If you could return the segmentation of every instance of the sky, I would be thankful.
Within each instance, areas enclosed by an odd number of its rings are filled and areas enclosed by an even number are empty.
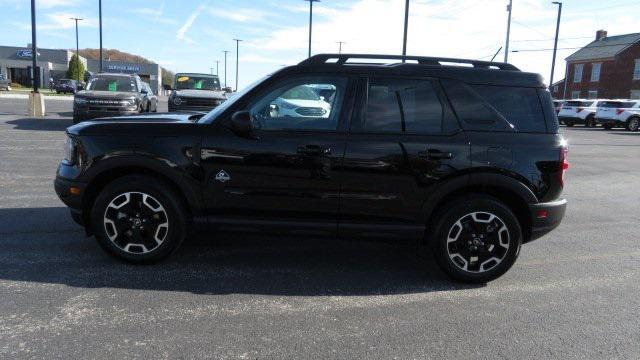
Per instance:
[[[103,46],[143,56],[175,72],[216,72],[216,61],[219,61],[219,74],[224,84],[224,49],[229,51],[227,59],[227,84],[235,88],[236,39],[241,39],[239,50],[239,89],[285,65],[293,65],[307,57],[309,3],[303,0],[144,0],[103,0]],[[508,0],[411,0],[407,51],[408,55],[452,57],[489,60],[505,42]],[[338,41],[343,41],[343,53],[401,54],[405,0],[322,0],[314,5],[312,53],[338,52]],[[611,35],[640,32],[640,25],[637,15],[640,11],[640,0],[565,0],[563,5],[556,68],[554,80],[564,78],[565,58],[594,39],[597,30],[604,29]],[[514,0],[510,48],[509,61],[524,71],[540,73],[549,82],[557,12],[557,6],[546,0]],[[42,48],[75,48],[74,22],[69,17],[80,17],[79,34],[80,48],[98,48],[98,0],[36,0],[37,14],[38,46]],[[25,46],[31,41],[30,0],[0,0],[0,11],[3,15],[0,23],[1,45]],[[502,50],[495,59],[503,62],[505,56]]]

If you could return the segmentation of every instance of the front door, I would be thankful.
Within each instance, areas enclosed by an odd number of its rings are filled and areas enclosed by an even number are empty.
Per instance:
[[[350,113],[350,104],[345,104],[349,81],[345,76],[301,76],[276,82],[247,103],[246,109],[250,112],[256,128],[253,139],[230,135],[209,138],[205,136],[201,150],[202,164],[208,177],[206,192],[209,215],[212,222],[221,227],[249,230],[260,230],[277,229],[299,234],[335,235],[337,228],[337,217],[340,185],[339,166],[342,160],[346,139],[344,128],[346,114]]]
[[[422,237],[426,225],[419,215],[434,188],[470,165],[470,147],[464,133],[460,131],[457,121],[447,105],[438,81],[429,79],[372,78],[362,82],[362,99],[359,113],[353,120],[346,148],[343,166],[339,227],[339,234],[344,237]]]

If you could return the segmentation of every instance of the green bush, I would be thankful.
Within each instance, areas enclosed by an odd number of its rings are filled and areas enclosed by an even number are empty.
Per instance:
[[[83,63],[81,62],[78,63],[79,60],[77,54],[73,54],[69,62],[69,67],[66,73],[67,78],[76,80],[80,79],[81,83],[84,80],[85,68]]]

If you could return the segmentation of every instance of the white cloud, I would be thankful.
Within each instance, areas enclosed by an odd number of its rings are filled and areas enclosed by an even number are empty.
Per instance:
[[[135,14],[144,16],[145,18],[160,24],[172,25],[177,24],[177,20],[171,17],[163,16],[164,12],[165,3],[163,0],[157,8],[148,7],[136,8],[131,9],[130,12]]]
[[[73,6],[77,4],[77,0],[37,0],[36,3],[36,7],[39,8],[47,8],[62,7],[66,7]]]
[[[205,9],[205,6],[201,4],[192,12],[185,22],[182,27],[180,27],[176,33],[176,40],[183,40],[190,44],[196,43],[192,39],[186,36],[187,31],[189,30],[195,21]]]
[[[243,8],[239,8],[234,6],[233,8],[225,8],[218,6],[213,7],[208,7],[208,13],[212,16],[230,20],[243,23],[247,22],[258,23],[264,23],[268,17],[274,16],[275,14],[271,12],[259,9]]]

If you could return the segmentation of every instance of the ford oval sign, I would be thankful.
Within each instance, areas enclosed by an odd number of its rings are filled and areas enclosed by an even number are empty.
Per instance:
[[[32,50],[19,50],[18,52],[17,50],[16,56],[23,58],[32,58]],[[40,56],[40,53],[37,53],[37,56]]]

